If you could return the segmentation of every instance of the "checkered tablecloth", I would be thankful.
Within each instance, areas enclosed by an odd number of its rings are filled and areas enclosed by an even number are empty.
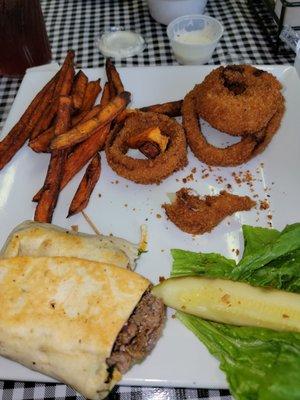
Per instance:
[[[104,60],[95,45],[95,38],[99,37],[102,31],[111,26],[120,26],[140,32],[145,38],[147,42],[147,49],[140,55],[118,62],[118,66],[176,64],[169,45],[165,27],[153,21],[149,15],[146,0],[41,0],[47,29],[52,48],[53,59],[61,63],[68,49],[75,49],[78,67],[98,67],[103,65]],[[225,0],[208,0],[206,13],[219,19],[225,27],[225,32],[211,60],[211,64],[239,62],[246,62],[256,64],[278,64],[293,63],[294,54],[282,46],[276,56],[270,42],[275,38],[276,26],[261,0]],[[232,398],[226,390],[148,388],[130,387],[117,387],[110,396],[111,399],[134,400],[194,399],[227,400]],[[0,382],[0,398],[5,400],[14,399],[80,399],[81,397],[65,385],[25,383],[8,381]],[[0,128],[4,123],[20,84],[20,80],[0,77]]]

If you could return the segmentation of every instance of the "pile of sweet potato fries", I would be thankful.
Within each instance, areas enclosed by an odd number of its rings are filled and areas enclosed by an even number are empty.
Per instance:
[[[56,74],[35,97],[18,122],[0,143],[0,170],[9,162],[20,148],[29,140],[29,145],[35,152],[51,152],[50,160],[44,184],[32,200],[37,202],[34,219],[40,222],[51,222],[53,214],[60,192],[75,175],[90,161],[83,177],[70,205],[68,216],[73,215],[83,210],[88,203],[91,194],[99,178],[101,169],[99,150],[103,150],[110,128],[110,124],[117,115],[125,109],[130,100],[130,93],[125,92],[118,73],[109,59],[106,64],[108,82],[104,87],[100,104],[94,105],[96,99],[101,91],[100,80],[89,82],[87,77],[82,70],[75,75],[74,60],[74,51],[69,51],[60,70]]]
[[[125,91],[118,72],[109,58],[106,62],[106,68],[107,82],[104,86],[99,104],[95,105],[96,100],[101,91],[100,79],[91,82],[81,69],[75,75],[74,60],[75,53],[69,50],[61,68],[35,97],[18,122],[0,143],[0,171],[10,161],[27,140],[30,148],[36,152],[50,153],[50,160],[43,187],[33,196],[33,201],[37,203],[34,220],[41,222],[51,222],[53,214],[60,192],[81,169],[89,162],[84,175],[72,200],[69,209],[68,216],[81,212],[87,205],[94,188],[100,176],[101,168],[100,151],[104,149],[112,123],[122,123],[129,114],[137,110],[125,109],[130,102],[131,94]],[[145,107],[139,111],[151,111],[165,114],[173,117],[181,114],[181,108],[182,100]],[[150,142],[140,145],[140,150],[149,158],[157,156],[157,148]]]

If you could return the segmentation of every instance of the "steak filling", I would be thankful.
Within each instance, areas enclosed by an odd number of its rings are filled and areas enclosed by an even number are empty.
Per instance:
[[[106,360],[108,367],[116,367],[122,374],[129,370],[132,365],[143,360],[152,350],[161,335],[165,319],[165,307],[161,299],[155,298],[150,292],[149,288],[143,295],[140,301],[131,315],[129,319],[120,332],[116,340],[110,357]]]

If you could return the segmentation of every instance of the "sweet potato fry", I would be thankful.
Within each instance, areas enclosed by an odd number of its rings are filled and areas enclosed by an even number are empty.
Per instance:
[[[64,173],[61,184],[61,191],[68,183],[83,167],[97,152],[103,149],[107,139],[110,129],[110,124],[96,130],[93,135],[83,142],[77,145],[74,150],[69,156],[66,162],[65,167]]]
[[[73,151],[69,156],[66,162],[64,174],[61,184],[61,191],[68,183],[84,166],[96,153],[104,148],[110,129],[110,124],[108,124],[103,127],[96,129],[90,137],[76,146]],[[103,90],[102,96],[100,102],[100,107],[105,107],[109,102],[109,88],[107,83],[106,83]]]
[[[111,101],[117,94],[117,92],[112,79],[110,64],[110,59],[108,58],[107,57],[105,67],[106,71],[107,81],[109,89],[110,97]]]
[[[76,146],[72,152],[68,157],[65,164],[63,178],[62,178],[60,190],[62,190],[69,182],[86,164],[96,153],[104,148],[110,129],[110,123],[101,128],[96,130],[90,137]],[[32,200],[34,202],[38,202],[40,198],[42,193],[42,189],[40,189],[35,195]]]
[[[34,151],[38,153],[45,152],[43,153],[49,152],[49,146],[51,142],[54,137],[54,128],[53,126],[48,129],[35,138],[30,140],[29,143],[29,147]]]
[[[88,79],[84,72],[80,70],[76,75],[74,79],[72,90],[72,99],[73,107],[75,110],[79,110],[82,106],[85,93],[88,82]]]
[[[61,78],[63,79],[61,86],[58,86],[56,91],[55,94],[57,96],[66,96],[70,95],[72,88],[74,78],[75,74],[74,63],[74,55],[75,55],[73,51],[69,51],[68,54],[70,53],[69,64],[69,65],[66,69],[65,76]]]
[[[149,159],[153,159],[157,157],[160,154],[160,150],[159,146],[155,144],[150,142],[147,142],[145,143],[139,147],[139,151],[143,154]]]
[[[83,100],[82,105],[80,109],[82,111],[86,110],[90,110],[93,106],[98,96],[101,91],[100,79],[99,79],[95,81],[88,82]]]
[[[170,117],[177,117],[182,115],[181,110],[183,100],[179,100],[177,101],[173,101],[160,104],[157,104],[146,107],[142,107],[139,111],[148,112],[153,112],[157,113],[164,114]]]
[[[54,134],[55,136],[59,136],[66,132],[69,128],[71,123],[71,116],[72,98],[69,96],[60,96],[59,101],[59,105],[57,118],[54,130]]]
[[[109,103],[110,99],[110,95],[108,82],[106,82],[104,86],[104,87],[100,101],[100,105],[103,106],[105,106]]]
[[[68,217],[78,213],[85,209],[88,204],[91,195],[98,180],[100,176],[101,170],[101,162],[99,153],[97,153],[92,160],[88,166],[83,177],[73,198],[69,208]]]
[[[54,125],[47,130],[43,132],[37,137],[29,141],[29,147],[36,152],[50,152],[49,146],[51,142],[54,137]],[[71,122],[71,127],[76,126],[79,122],[83,122],[95,116],[99,113],[101,106],[96,104],[90,111],[82,111],[79,115],[72,117]]]
[[[57,113],[57,101],[53,102],[51,101],[48,105],[44,113],[40,117],[40,118],[33,130],[31,135],[31,139],[37,138],[39,134],[47,129],[48,129],[52,122],[56,113]]]
[[[56,86],[55,91],[55,96],[64,95],[66,95],[65,90],[68,86],[69,84],[69,80],[68,83],[62,91],[62,87],[66,79],[66,77],[69,79],[68,71],[70,74],[70,69],[72,70],[75,54],[73,50],[68,50],[67,54],[60,70],[59,79]],[[72,81],[73,83],[73,79],[72,77]]]
[[[130,100],[130,92],[123,92],[115,97],[111,102],[101,109],[97,117],[92,118],[89,120],[81,123],[76,126],[66,133],[54,138],[50,146],[51,150],[55,150],[68,148],[74,145],[83,141],[92,135],[96,128],[100,128],[105,125],[109,123],[126,107]]]
[[[42,115],[53,94],[59,75],[58,72],[44,87],[35,97],[25,111],[20,119],[0,143],[0,170],[9,162],[30,136],[33,128],[40,115]]]
[[[115,123],[123,123],[125,120],[127,118],[133,114],[139,112],[137,111],[139,110],[135,109],[127,108],[129,109],[124,109],[120,114],[119,113],[115,119]]]
[[[110,58],[109,57],[106,61],[106,72],[109,84],[114,86],[114,92],[117,94],[124,92],[124,86],[122,82],[119,74],[115,67]]]
[[[40,115],[31,134],[31,139],[35,138],[42,132],[43,132],[49,128],[58,109],[58,100],[59,96],[65,96],[70,93],[75,72],[73,63],[74,59],[74,51],[68,51],[67,55],[63,64],[60,70],[58,81],[57,81],[52,98],[48,103],[44,113]]]
[[[43,192],[43,187],[33,196],[32,201],[33,202],[39,202],[40,199]]]
[[[59,196],[61,180],[63,175],[64,167],[67,155],[67,151],[64,150],[60,151],[56,151],[52,152],[51,157],[46,176],[44,185],[35,211],[34,220],[40,222],[44,222],[51,223],[54,210]],[[72,103],[71,97],[61,96],[59,99],[59,103],[56,123],[55,128],[55,135],[59,136],[65,132],[69,128],[70,120],[70,114]]]
[[[140,133],[128,137],[127,142],[128,147],[134,149],[138,149],[144,144],[148,142],[154,143],[154,144],[158,145],[159,148],[161,152],[164,152],[167,146],[169,139],[168,137],[162,134],[160,128],[158,127],[150,127]]]
[[[77,115],[73,117],[72,116],[72,121],[71,123],[72,127],[75,126],[81,122],[87,121],[88,120],[98,115],[99,112],[101,108],[101,104],[100,106],[99,104],[94,106],[89,110],[85,110],[81,112]]]

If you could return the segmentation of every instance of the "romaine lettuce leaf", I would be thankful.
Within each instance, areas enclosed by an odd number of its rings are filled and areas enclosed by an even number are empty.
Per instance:
[[[262,328],[240,327],[210,322],[178,311],[177,316],[207,347],[212,354],[220,360],[220,367],[226,374],[231,391],[237,400],[300,400],[300,333],[278,332]],[[286,226],[282,232],[272,229],[243,226],[243,231],[245,243],[243,257],[237,265],[234,260],[226,258],[219,254],[213,253],[208,254],[191,252],[177,249],[172,251],[173,260],[172,277],[198,275],[213,278],[220,278],[246,282],[256,286],[269,286],[288,291],[300,293],[300,223]]]
[[[234,260],[225,257],[216,253],[198,253],[176,249],[171,250],[173,258],[173,265],[171,273],[171,277],[198,275],[213,278],[231,279],[237,281],[246,282],[255,286],[268,286],[288,291],[300,293],[300,224],[298,223],[286,227],[282,232],[272,229],[247,226],[243,226],[243,231],[245,242],[243,257],[237,265]]]
[[[204,343],[212,355],[219,359],[221,368],[226,374],[231,392],[236,399],[241,400],[300,400],[300,333],[277,332],[261,328],[239,327],[205,321],[200,318],[177,311],[176,317]]]
[[[280,231],[273,229],[266,228],[260,227],[255,227],[248,225],[242,225],[242,229],[244,240],[244,250],[243,257],[249,256],[252,254],[254,254],[264,246],[271,244],[276,240],[277,240],[280,235]]]
[[[219,254],[215,253],[196,253],[191,251],[187,251],[179,249],[172,249],[171,253],[173,257],[173,266],[171,274],[172,277],[188,276],[195,275],[204,275],[208,277],[215,278],[229,278],[233,269],[236,265],[235,261],[231,259],[228,259]]]
[[[281,263],[275,261],[282,257],[289,257],[290,254],[294,254],[295,251],[300,249],[300,222],[286,227],[280,234],[280,235],[267,242],[262,240],[262,244],[259,248],[255,243],[254,247],[255,251],[248,251],[247,246],[251,246],[254,241],[249,241],[249,236],[246,246],[247,251],[237,266],[232,272],[231,279],[241,281],[248,281],[255,272],[268,266],[269,263],[273,262],[273,266],[281,267]],[[299,266],[299,257],[296,262]],[[252,228],[255,229],[262,229],[260,228]],[[269,234],[267,239],[270,239]],[[293,260],[293,257],[289,260]]]

